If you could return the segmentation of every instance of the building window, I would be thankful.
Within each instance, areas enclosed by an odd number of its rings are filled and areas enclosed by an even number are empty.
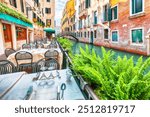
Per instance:
[[[132,29],[131,32],[132,43],[139,44],[143,43],[143,29]]]
[[[51,19],[47,19],[46,21],[46,25],[49,26],[51,25]]]
[[[20,0],[21,8],[21,10],[24,14],[24,5],[23,0]]]
[[[82,36],[82,31],[81,33],[81,38]]]
[[[86,32],[84,32],[84,36],[86,39]]]
[[[45,13],[50,14],[51,12],[51,8],[45,8]]]
[[[94,34],[94,38],[97,38],[97,31],[95,29]]]
[[[36,18],[36,15],[33,11],[33,18]]]
[[[16,0],[9,0],[11,5],[17,8],[17,4]]]
[[[108,36],[109,32],[108,29],[104,29],[104,39],[109,39]]]
[[[25,28],[23,28],[16,26],[16,32],[17,40],[26,40],[27,36],[27,32]]]
[[[131,9],[132,13],[131,11],[132,15],[135,14],[140,13],[144,11],[144,0],[131,0]]]
[[[86,0],[85,7],[85,8],[89,8],[91,4],[91,0]]]
[[[103,11],[104,17],[104,21],[108,21],[108,5],[106,5],[102,8],[105,9]]]
[[[118,6],[114,6],[116,7],[111,8],[111,19],[114,20],[118,19]]]
[[[112,41],[114,42],[118,42],[118,31],[112,31]]]
[[[89,37],[89,30],[88,32],[88,39]]]
[[[94,24],[97,24],[97,11],[95,11],[94,14]]]

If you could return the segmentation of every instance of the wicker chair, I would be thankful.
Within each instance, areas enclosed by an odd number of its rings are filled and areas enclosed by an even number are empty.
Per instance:
[[[22,47],[22,49],[31,49],[31,45],[29,44],[23,44]]]
[[[40,60],[36,63],[36,64],[34,68],[34,72],[37,72],[51,70],[55,70],[59,69],[59,65],[56,59],[51,58],[47,59],[48,58],[44,58]]]
[[[33,56],[31,53],[24,51],[20,51],[15,54],[15,58],[17,63],[18,70],[20,71],[24,71],[28,72],[30,71],[27,71],[32,69],[32,66],[33,62],[32,64]]]
[[[46,59],[47,58],[53,58],[57,60],[58,60],[58,56],[59,54],[57,50],[47,50],[44,55]]]
[[[17,52],[13,49],[11,48],[6,48],[5,51],[6,58],[7,57],[11,54]]]
[[[17,71],[16,68],[13,63],[7,60],[1,60],[0,63],[0,74],[3,74],[12,73]]]

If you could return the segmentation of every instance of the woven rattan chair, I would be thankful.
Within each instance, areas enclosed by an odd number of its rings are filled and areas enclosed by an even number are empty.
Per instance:
[[[0,74],[5,74],[12,73],[17,71],[16,68],[13,63],[7,60],[0,60]]]
[[[40,60],[36,63],[34,70],[34,72],[37,72],[51,70],[55,70],[59,69],[59,65],[56,59],[50,58],[46,59],[48,58],[44,58]]]
[[[57,50],[47,50],[44,55],[46,59],[47,58],[53,58],[57,60],[58,60],[58,56],[59,54]]]
[[[7,57],[11,54],[17,52],[13,49],[11,48],[6,48],[5,51],[6,58]]]
[[[32,65],[33,55],[31,53],[24,51],[20,51],[15,54],[15,58],[17,63],[18,70],[20,71],[24,71],[28,72],[28,69],[32,69]]]

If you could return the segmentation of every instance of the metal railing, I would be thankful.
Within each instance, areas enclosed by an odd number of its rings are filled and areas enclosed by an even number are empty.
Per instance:
[[[90,100],[99,100],[99,99],[93,91],[91,87],[89,86],[87,82],[85,82],[81,75],[77,73],[75,73],[77,72],[73,70],[71,66],[73,65],[72,61],[68,54],[68,51],[64,50],[64,48],[62,48],[62,47],[59,43],[58,41],[58,44],[60,48],[63,53],[63,67],[61,68],[66,69],[68,66],[70,68],[77,83],[85,98],[85,99]]]

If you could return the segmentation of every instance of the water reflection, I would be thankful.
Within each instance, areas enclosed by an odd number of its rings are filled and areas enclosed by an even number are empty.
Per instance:
[[[73,51],[73,55],[78,54],[80,52],[80,48],[83,48],[85,51],[86,44],[89,48],[89,49],[91,53],[93,48],[94,49],[97,55],[102,56],[102,50],[100,46],[94,46],[93,44],[89,44],[78,42],[72,41],[73,45],[72,49]],[[111,50],[115,52],[114,58],[117,59],[118,56],[123,57],[126,55],[128,59],[129,58],[133,56],[134,58],[133,59],[136,64],[137,61],[139,57],[140,59],[141,55],[139,55],[131,53],[121,51],[108,48],[105,47],[106,51]],[[143,55],[143,60],[145,60],[149,57],[144,56]]]

